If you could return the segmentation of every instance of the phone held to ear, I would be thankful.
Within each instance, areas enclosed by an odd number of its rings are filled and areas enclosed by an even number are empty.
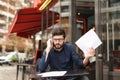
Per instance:
[[[53,47],[53,43],[52,39],[49,39],[47,42],[47,47],[52,48]]]
[[[52,47],[53,47],[53,40],[51,38],[50,42]]]

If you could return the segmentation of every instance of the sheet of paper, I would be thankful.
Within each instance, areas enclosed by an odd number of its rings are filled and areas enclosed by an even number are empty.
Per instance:
[[[41,75],[41,77],[50,77],[61,76],[66,75],[64,74],[68,71],[49,71],[51,72],[46,72],[38,74],[39,75]]]
[[[86,54],[88,49],[91,47],[93,47],[95,50],[100,44],[101,46],[102,42],[98,36],[94,31],[92,28],[91,30],[90,30],[77,40],[75,43],[84,53],[84,56],[88,55]]]

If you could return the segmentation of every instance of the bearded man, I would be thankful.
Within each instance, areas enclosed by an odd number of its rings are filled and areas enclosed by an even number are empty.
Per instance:
[[[47,42],[47,46],[43,53],[43,55],[40,61],[39,66],[39,71],[41,72],[45,72],[49,64],[50,70],[51,71],[66,71],[73,70],[73,62],[76,62],[77,64],[80,68],[84,67],[88,64],[89,60],[93,55],[94,57],[95,51],[93,48],[91,48],[88,50],[88,54],[89,55],[85,56],[84,60],[81,59],[77,53],[74,46],[72,44],[68,43],[65,42],[66,35],[64,29],[60,28],[54,28],[52,32],[52,39],[49,39]],[[81,77],[77,78],[79,77],[75,78],[71,77],[66,77],[64,78],[49,78],[52,80],[84,80]]]

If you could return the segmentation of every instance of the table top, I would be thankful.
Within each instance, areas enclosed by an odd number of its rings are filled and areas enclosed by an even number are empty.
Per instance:
[[[67,71],[67,73],[63,76],[78,76],[89,75],[89,72],[85,70],[69,70],[71,71]]]
[[[29,64],[23,63],[19,63],[15,65],[24,66],[35,66],[33,64]]]
[[[12,63],[10,64],[21,66],[27,66],[25,67],[30,66],[36,66],[34,64],[30,64],[22,63]]]
[[[54,75],[48,77],[63,77],[76,76],[82,76],[89,75],[89,72],[85,70],[69,70],[71,71],[67,71],[67,73],[65,75],[61,76],[52,76]],[[33,73],[31,76],[31,78],[49,78],[47,77],[42,77],[41,75],[37,75],[40,73]]]

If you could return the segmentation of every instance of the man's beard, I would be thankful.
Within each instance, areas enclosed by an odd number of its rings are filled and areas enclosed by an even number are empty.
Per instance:
[[[56,44],[56,46],[53,42],[53,45],[54,49],[59,50],[63,48],[63,44],[65,43],[61,44]]]

